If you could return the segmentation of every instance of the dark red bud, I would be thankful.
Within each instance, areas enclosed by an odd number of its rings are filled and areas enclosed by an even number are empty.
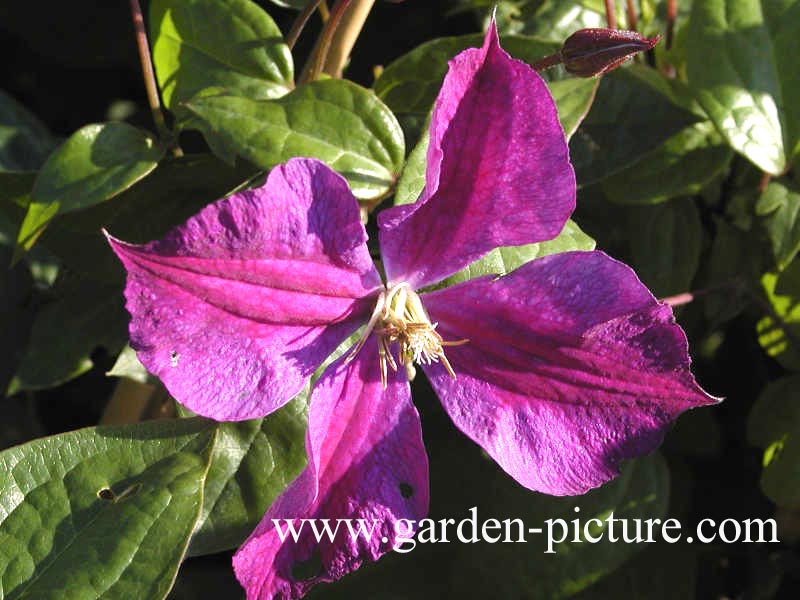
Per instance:
[[[633,31],[596,28],[590,28],[577,31],[567,38],[562,47],[560,55],[567,72],[580,77],[590,77],[603,74],[617,67],[627,59],[639,52],[650,50],[657,44],[662,36],[658,35],[651,40]]]

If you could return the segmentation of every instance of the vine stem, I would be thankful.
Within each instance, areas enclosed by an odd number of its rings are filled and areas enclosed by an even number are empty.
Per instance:
[[[628,29],[633,31],[637,30],[638,23],[636,9],[634,4],[634,0],[626,0],[626,10],[628,22]]]
[[[130,0],[130,3],[135,34],[148,101],[159,138],[163,141],[168,140],[171,136],[170,132],[166,125],[161,108],[147,35],[142,12],[139,0]]]
[[[291,51],[293,48],[308,20],[320,4],[321,0],[312,0],[307,3],[295,20],[290,30],[285,38],[285,42]]]
[[[674,28],[677,15],[677,0],[668,0],[667,7],[667,28],[665,46],[667,51],[671,48],[674,36]]]
[[[316,79],[323,72],[335,78],[340,78],[344,67],[349,57],[356,40],[362,29],[368,15],[376,0],[337,0],[332,9],[310,59],[303,72],[299,81],[306,82]]]
[[[610,29],[616,29],[615,1],[616,0],[605,0],[605,8],[607,27]]]

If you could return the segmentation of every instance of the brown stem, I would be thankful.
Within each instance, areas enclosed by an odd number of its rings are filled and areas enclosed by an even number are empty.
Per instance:
[[[321,0],[312,0],[307,3],[295,20],[290,30],[286,36],[285,41],[290,50],[293,48],[302,31],[310,17],[320,4]]]
[[[763,194],[765,191],[771,180],[771,174],[764,172],[759,182],[758,189],[759,194]]]
[[[304,83],[312,81],[318,78],[325,64],[332,40],[345,12],[352,0],[337,0],[331,11],[330,17],[326,23],[309,60],[300,77],[300,83]]]
[[[352,50],[370,12],[376,0],[352,0],[351,4],[344,13],[331,41],[331,45],[324,62],[322,71],[335,78],[341,78],[345,66],[349,59]]]
[[[668,0],[667,9],[667,29],[665,46],[668,51],[671,48],[674,36],[674,28],[677,15],[677,0]]]
[[[162,142],[169,139],[171,135],[166,125],[161,108],[149,46],[141,8],[138,0],[130,0],[131,9],[136,39],[148,101],[158,134]]]
[[[626,11],[628,22],[628,29],[633,31],[637,30],[638,23],[636,9],[633,0],[626,0]]]
[[[557,66],[563,62],[562,57],[560,52],[556,52],[556,53],[546,56],[529,65],[536,71],[540,71]]]
[[[611,29],[616,29],[615,1],[616,0],[605,0],[605,7],[607,27]]]

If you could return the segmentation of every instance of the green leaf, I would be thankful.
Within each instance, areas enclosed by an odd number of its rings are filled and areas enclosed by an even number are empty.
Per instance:
[[[689,25],[688,52],[688,73],[689,81],[704,109],[731,146],[764,171],[776,175],[783,172],[787,164],[787,156],[796,141],[789,141],[784,107],[798,99],[783,95],[776,57],[778,48],[774,45],[762,11],[762,0],[708,0],[694,3]],[[780,50],[787,50],[798,43],[795,39],[789,42],[784,43]],[[795,64],[787,56],[785,60],[791,71],[795,69]],[[792,35],[796,38],[799,30],[795,21]]]
[[[654,204],[679,196],[696,194],[717,176],[729,163],[733,153],[709,121],[703,121],[686,128],[624,170],[602,181],[603,191],[610,200],[622,204]]]
[[[776,264],[779,270],[783,270],[789,265],[800,249],[800,189],[791,181],[771,181],[766,190],[759,198],[755,207],[756,214],[761,217],[761,222],[766,232],[771,244]]]
[[[571,156],[579,185],[583,186],[603,179],[637,162],[646,154],[656,149],[667,140],[698,120],[694,114],[674,104],[667,87],[655,84],[648,68],[632,65],[624,69],[618,69],[603,77],[590,112],[570,142]]]
[[[478,277],[489,275],[502,276],[536,258],[558,253],[578,250],[582,251],[595,250],[595,241],[581,230],[575,222],[568,220],[558,236],[548,241],[520,246],[495,248],[483,257],[436,285],[436,289],[453,285]]]
[[[278,411],[265,418],[235,423],[221,423],[204,492],[204,504],[197,530],[190,545],[189,555],[209,554],[238,547],[261,520],[273,501],[305,466],[306,458],[304,441],[307,416],[306,406],[308,387],[305,392]]]
[[[8,600],[29,599],[164,598],[172,584],[203,505],[203,488],[215,435],[215,423],[204,419],[164,420],[124,427],[97,427],[37,440],[0,453],[0,488],[3,492],[0,514],[0,589]]]
[[[127,343],[120,352],[113,366],[106,374],[107,376],[124,378],[144,384],[149,383],[154,379],[140,362],[135,351]]]
[[[744,231],[722,219],[715,218],[716,233],[711,246],[711,254],[708,261],[707,280],[701,287],[718,288],[715,292],[705,297],[704,313],[709,322],[718,324],[731,319],[741,312],[743,308],[751,303],[759,287],[762,275],[768,267],[764,258],[765,248],[751,231]]]
[[[427,154],[429,146],[430,138],[427,127],[425,133],[409,155],[404,168],[398,181],[394,201],[394,205],[407,204],[412,203],[416,201],[424,189],[426,182]]]
[[[648,207],[633,208],[629,212],[629,229],[632,264],[640,278],[653,292],[658,298],[688,291],[692,288],[691,283],[699,265],[703,234],[699,212],[693,200],[684,198]]]
[[[55,145],[55,141],[45,126],[33,115],[6,93],[0,91],[0,171],[26,171],[38,169]]]
[[[794,261],[781,274],[767,273],[762,277],[762,286],[775,316],[765,316],[756,324],[759,342],[766,352],[775,358],[788,370],[800,371],[800,261]]]
[[[93,365],[90,355],[97,347],[104,347],[113,355],[123,346],[127,337],[128,316],[124,309],[124,301],[120,288],[100,284],[89,280],[71,279],[57,284],[54,292],[58,296],[38,311],[35,317],[27,347],[14,377],[9,386],[8,394],[23,390],[42,389],[58,385],[91,369]]]
[[[549,82],[548,86],[558,109],[559,119],[564,130],[566,139],[570,139],[588,114],[594,100],[600,82],[598,78],[590,79],[575,78]]]
[[[748,419],[747,428],[748,441],[753,445],[764,449],[763,466],[761,481],[761,487],[765,494],[781,507],[800,509],[800,375],[791,375],[771,382],[764,389],[752,409]]]
[[[388,65],[374,83],[375,92],[397,116],[408,136],[409,141],[416,141],[422,132],[422,126],[438,94],[448,67],[448,61],[460,52],[468,48],[480,47],[483,42],[483,34],[472,34],[463,36],[441,38],[426,42]],[[517,59],[532,62],[559,50],[560,44],[519,36],[503,36],[500,41],[504,49]],[[557,70],[544,74],[551,77]]]
[[[46,226],[57,214],[80,210],[108,200],[128,188],[155,168],[163,154],[163,149],[142,131],[120,121],[85,126],[73,135],[49,157],[36,179],[29,208],[18,235],[18,244],[26,250],[30,248],[43,231]]]
[[[788,160],[793,160],[800,152],[800,71],[797,67],[797,57],[800,53],[800,0],[762,0],[764,16],[770,34],[773,51],[771,58],[774,62],[778,75],[783,102],[779,106],[784,132],[785,147]]]
[[[270,16],[251,0],[153,0],[150,9],[150,28],[152,32],[153,59],[164,104],[174,111],[180,103],[209,87],[224,88],[227,92],[255,99],[282,97],[293,87],[293,66],[290,51],[283,41],[282,34]]]
[[[312,82],[279,99],[258,101],[247,98],[227,95],[196,97],[186,105],[200,119],[202,129],[220,137],[243,157],[265,170],[292,157],[303,156],[318,158],[347,178],[354,195],[361,199],[377,199],[390,191],[402,166],[405,151],[402,130],[390,110],[371,92],[348,81],[331,79]]]

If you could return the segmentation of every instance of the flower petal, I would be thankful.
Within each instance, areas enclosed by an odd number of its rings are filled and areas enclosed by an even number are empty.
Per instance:
[[[127,307],[131,315],[130,340],[144,366],[161,378],[172,395],[193,411],[222,421],[264,417],[296,395],[316,368],[370,313],[369,295],[378,289],[381,281],[370,258],[357,203],[343,179],[317,160],[297,159],[273,169],[263,187],[238,193],[211,205],[159,241],[136,247],[109,237],[111,245],[129,272],[126,289]]]
[[[697,385],[690,371],[685,334],[675,322],[670,308],[654,299],[630,268],[599,252],[570,252],[537,259],[501,278],[482,277],[421,297],[444,339],[469,339],[468,343],[446,349],[457,379],[453,380],[439,364],[424,368],[450,417],[463,432],[484,448],[513,478],[530,489],[557,495],[580,494],[617,476],[621,460],[647,454],[658,445],[669,422],[687,409],[717,402]]]
[[[544,82],[527,64],[513,59],[500,48],[496,30],[492,23],[481,49],[469,49],[454,58],[436,103],[431,122],[425,192],[416,203],[385,210],[379,218],[382,255],[390,283],[408,282],[417,288],[433,283],[461,269],[495,247],[519,245],[551,239],[559,233],[575,207],[575,176],[569,161],[567,145],[554,103]]]
[[[356,569],[366,560],[376,560],[410,533],[406,519],[420,520],[428,510],[428,464],[422,440],[419,416],[410,401],[409,387],[404,372],[390,375],[387,390],[382,388],[377,357],[377,346],[373,337],[361,351],[357,359],[346,366],[341,358],[325,372],[312,392],[307,439],[309,465],[275,502],[257,528],[233,558],[236,575],[247,591],[248,600],[299,598],[317,583],[333,581]],[[362,536],[352,537],[343,519],[365,519],[368,529],[375,523],[369,540]],[[314,519],[320,532],[325,518],[332,529],[340,527],[333,541],[325,538],[318,542],[309,523],[300,519]],[[283,542],[273,520],[278,518],[282,531],[288,528],[284,519],[292,519],[300,534],[297,542],[290,536]]]

